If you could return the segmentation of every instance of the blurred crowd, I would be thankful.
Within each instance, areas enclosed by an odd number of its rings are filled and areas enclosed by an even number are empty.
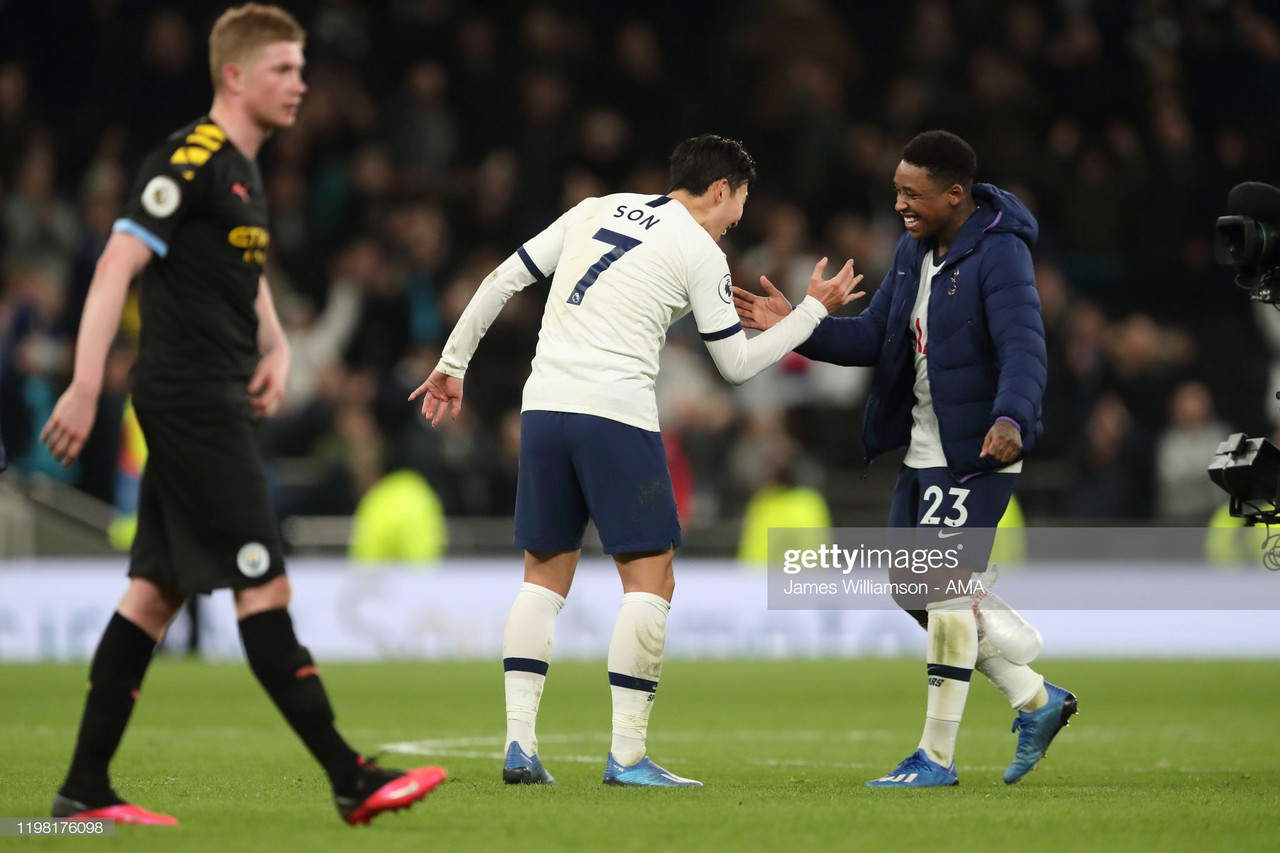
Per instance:
[[[1019,194],[1042,224],[1035,260],[1050,354],[1044,445],[1024,475],[1027,518],[1202,524],[1224,498],[1203,473],[1217,443],[1231,431],[1270,435],[1276,427],[1280,325],[1273,309],[1254,307],[1213,258],[1213,223],[1235,182],[1280,179],[1270,155],[1280,138],[1280,26],[1270,5],[1229,0],[842,3],[837,0],[756,0],[678,4],[315,0],[285,3],[308,29],[308,92],[297,126],[268,145],[261,158],[272,207],[270,281],[295,354],[286,412],[261,429],[282,514],[347,514],[387,472],[412,469],[425,477],[448,515],[508,515],[513,509],[521,389],[536,343],[544,290],[533,288],[510,301],[472,362],[460,421],[433,431],[404,399],[433,367],[443,340],[485,273],[578,199],[616,190],[665,193],[667,155],[679,139],[707,131],[742,139],[760,165],[742,224],[722,242],[738,283],[750,286],[764,275],[790,295],[802,294],[818,257],[853,258],[868,287],[878,286],[902,229],[890,181],[903,144],[916,132],[941,126],[967,138],[979,154],[978,177]],[[109,363],[98,423],[82,461],[64,471],[38,446],[38,432],[71,372],[74,339],[92,270],[143,155],[163,137],[206,110],[211,98],[205,37],[223,2],[18,1],[0,5],[0,428],[18,478],[42,472],[114,501],[127,382],[138,321],[129,312]],[[751,495],[777,482],[804,485],[827,495],[835,524],[882,524],[885,510],[859,518],[845,498],[862,465],[859,436],[866,371],[811,363],[795,355],[738,389],[718,378],[691,324],[673,327],[659,377],[660,413],[684,521],[690,526],[740,516]]]

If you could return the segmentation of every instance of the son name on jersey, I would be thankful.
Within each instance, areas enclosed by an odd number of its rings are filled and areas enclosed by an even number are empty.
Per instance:
[[[629,221],[639,223],[647,231],[654,225],[658,224],[661,220],[654,216],[652,211],[648,211],[637,208],[629,208],[624,204],[619,204],[615,211],[614,218],[624,218]]]

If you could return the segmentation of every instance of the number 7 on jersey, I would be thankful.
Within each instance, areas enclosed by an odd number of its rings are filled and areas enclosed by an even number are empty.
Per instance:
[[[593,236],[594,240],[609,244],[613,247],[599,258],[578,281],[566,302],[573,305],[580,304],[586,292],[596,281],[598,277],[627,252],[641,244],[641,240],[601,227]]]

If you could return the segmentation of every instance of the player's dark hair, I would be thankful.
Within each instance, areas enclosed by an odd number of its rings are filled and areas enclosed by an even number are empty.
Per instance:
[[[944,188],[959,184],[966,194],[970,192],[977,165],[976,155],[972,147],[958,135],[944,130],[932,130],[918,134],[905,146],[901,159],[906,162],[925,169],[929,178]]]
[[[702,195],[711,184],[723,178],[728,180],[731,191],[735,191],[742,185],[756,178],[755,162],[740,142],[711,134],[705,134],[684,140],[673,151],[670,162],[670,191],[684,190],[696,195]]]

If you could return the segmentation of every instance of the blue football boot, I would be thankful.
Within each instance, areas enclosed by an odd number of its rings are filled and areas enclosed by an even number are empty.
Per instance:
[[[511,784],[536,784],[555,785],[556,781],[544,767],[536,754],[531,756],[526,754],[515,740],[509,746],[506,756],[502,775],[504,783]]]
[[[954,762],[948,767],[944,767],[928,758],[923,747],[905,759],[890,773],[866,783],[866,787],[887,788],[910,788],[955,786],[959,784]]]
[[[646,756],[634,765],[624,767],[618,764],[610,751],[603,780],[604,784],[616,786],[655,787],[702,787],[702,782],[676,776],[655,763]]]
[[[1038,710],[1030,712],[1020,711],[1013,724],[1012,730],[1019,733],[1015,759],[1004,772],[1003,779],[1006,784],[1016,783],[1028,773],[1035,768],[1058,732],[1069,724],[1069,718],[1077,712],[1077,700],[1075,695],[1046,681],[1045,687],[1049,697],[1048,702]]]

